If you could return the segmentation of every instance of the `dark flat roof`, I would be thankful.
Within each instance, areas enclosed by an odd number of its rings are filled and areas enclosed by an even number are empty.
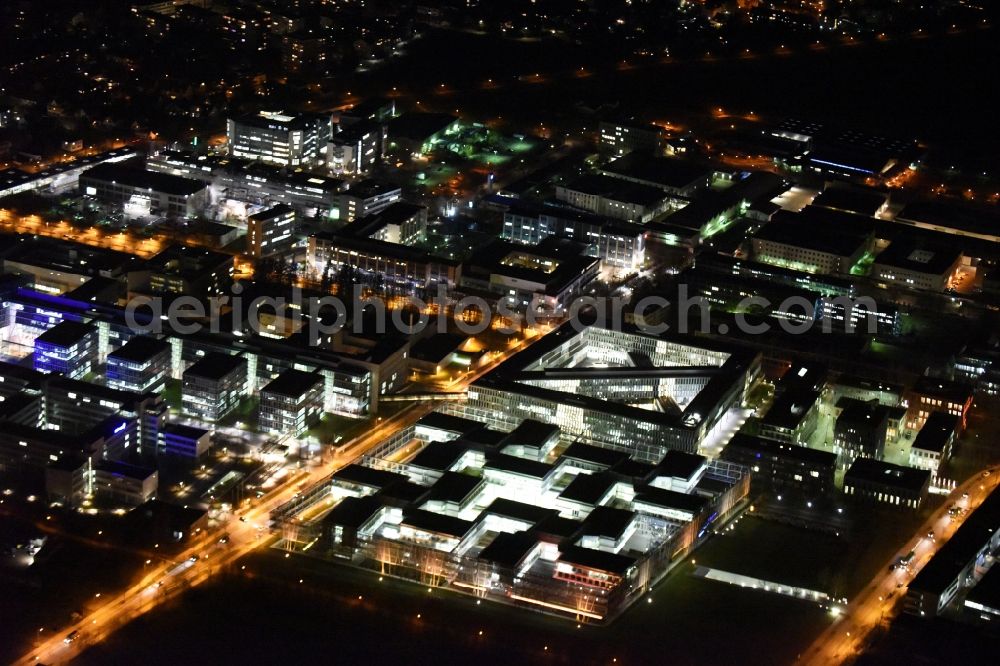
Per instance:
[[[597,174],[589,174],[576,179],[565,185],[566,189],[599,196],[616,201],[644,206],[653,206],[669,196],[661,189],[646,185],[631,182],[609,176]]]
[[[361,497],[347,497],[342,500],[323,518],[323,523],[327,525],[338,525],[357,529],[370,520],[383,508],[383,502],[377,495],[368,495]]]
[[[962,250],[957,247],[950,247],[946,244],[925,242],[915,239],[904,237],[899,237],[891,242],[889,246],[876,257],[873,263],[909,271],[934,275],[943,275],[952,268],[962,255]]]
[[[590,505],[595,505],[617,481],[613,476],[606,472],[602,472],[594,474],[579,473],[559,495],[558,498]]]
[[[456,472],[447,471],[432,485],[427,501],[436,501],[462,503],[479,490],[486,483],[482,478]]]
[[[743,434],[736,433],[725,448],[721,456],[723,459],[727,458],[725,451],[732,449],[743,449],[757,453],[758,457],[764,455],[798,461],[811,465],[828,467],[832,470],[836,464],[837,456],[833,453],[803,446],[775,441]]]
[[[416,425],[442,430],[455,433],[459,435],[463,435],[486,428],[486,425],[478,421],[441,412],[434,411],[422,417],[417,421]]]
[[[973,389],[966,384],[944,379],[922,376],[915,383],[912,390],[916,393],[945,399],[957,403],[964,403],[973,397]]]
[[[428,113],[412,111],[408,111],[388,121],[388,134],[390,141],[394,138],[399,137],[412,140],[424,140],[446,129],[459,119],[458,117],[443,113]]]
[[[532,528],[532,531],[544,535],[562,539],[568,538],[576,534],[581,525],[580,521],[559,516],[556,512],[540,521]]]
[[[490,514],[536,524],[553,515],[557,515],[557,511],[534,505],[503,498],[496,498],[480,515]]]
[[[501,446],[519,445],[537,448],[541,447],[553,437],[559,437],[560,427],[529,418],[524,420],[502,440]]]
[[[408,480],[405,475],[369,467],[354,463],[339,470],[333,475],[333,479],[376,488],[383,488],[391,484]]]
[[[689,479],[707,462],[707,457],[697,454],[689,453],[677,450],[669,450],[656,468],[656,474],[680,478]]]
[[[501,532],[480,552],[478,559],[491,562],[507,569],[513,569],[517,567],[538,543],[538,537],[527,531],[512,533]]]
[[[610,468],[630,458],[627,453],[579,442],[574,442],[567,447],[561,455],[561,459],[577,460]]]
[[[102,181],[112,182],[138,188],[143,188],[172,195],[183,196],[189,196],[204,190],[207,186],[205,182],[164,173],[143,170],[117,163],[104,163],[87,170],[81,174],[80,179],[90,178]]]
[[[410,465],[438,471],[444,471],[448,469],[460,458],[464,455],[467,449],[455,440],[453,441],[431,441],[409,461]]]
[[[813,200],[812,205],[839,210],[842,210],[866,216],[873,217],[888,199],[888,195],[871,189],[856,187],[833,186],[827,188]]]
[[[320,374],[312,372],[307,372],[290,368],[285,370],[260,390],[264,393],[270,393],[295,398],[302,396],[323,380]]]
[[[535,461],[499,453],[493,453],[488,458],[485,468],[505,471],[519,475],[541,479],[549,475],[555,466],[546,463]]]
[[[109,354],[109,358],[138,363],[147,361],[158,354],[169,351],[170,343],[164,339],[160,339],[147,335],[138,335],[132,337],[122,346]]]
[[[638,490],[634,500],[665,508],[690,512],[694,514],[700,513],[710,502],[707,498],[697,495],[693,495],[651,486],[647,486]]]
[[[927,485],[930,477],[930,472],[926,470],[903,466],[866,458],[857,458],[845,474],[845,483],[866,482],[901,488],[913,492],[918,492]]]
[[[219,352],[209,352],[184,371],[183,376],[194,376],[218,380],[235,371],[242,366],[246,366],[246,359],[240,356],[236,356]]]
[[[950,440],[960,427],[960,417],[946,412],[935,411],[930,414],[914,440],[912,448],[941,453]]]
[[[89,334],[96,333],[97,329],[94,325],[67,319],[66,318],[37,337],[36,340],[41,342],[59,347],[68,347],[78,342]]]
[[[591,549],[569,544],[562,544],[560,548],[560,555],[559,560],[564,562],[582,567],[615,574],[622,576],[636,563],[636,559],[628,556]]]
[[[676,189],[681,189],[712,175],[714,170],[682,159],[663,157],[640,152],[632,152],[605,165],[602,170],[612,175],[618,175]]]
[[[1000,523],[1000,489],[994,489],[979,507],[969,515],[963,523],[909,584],[909,590],[937,594],[942,594],[989,541]]]
[[[211,431],[205,429],[178,423],[174,422],[169,422],[164,424],[160,430],[163,433],[183,438],[192,439],[199,439]]]
[[[415,342],[411,346],[410,354],[412,358],[438,363],[442,362],[448,355],[456,351],[464,344],[469,337],[463,334],[438,333]]]
[[[420,509],[410,508],[404,510],[404,516],[402,524],[424,531],[444,534],[458,538],[464,537],[474,526],[473,522]]]
[[[864,237],[843,233],[835,229],[829,229],[805,222],[790,223],[777,220],[765,225],[756,235],[756,239],[763,240],[845,257],[853,256],[867,242]]]
[[[637,515],[633,511],[605,506],[598,506],[592,510],[583,522],[580,534],[604,536],[617,539],[621,537]]]

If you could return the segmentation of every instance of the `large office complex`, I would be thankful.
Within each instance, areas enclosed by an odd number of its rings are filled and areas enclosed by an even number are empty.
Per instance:
[[[317,487],[275,511],[273,515],[289,549],[309,548],[318,556],[340,559],[384,573],[531,609],[600,622],[609,621],[638,599],[673,565],[699,544],[711,525],[725,521],[748,493],[750,479],[742,466],[672,449],[656,460],[640,461],[621,451],[580,443],[564,444],[572,434],[527,418],[511,430],[498,430],[473,420],[435,411],[393,436],[387,455],[406,447],[419,449],[407,463],[371,457],[341,469]],[[301,521],[295,515],[322,502],[335,505],[318,518]]]
[[[560,426],[563,431],[586,441],[627,452],[639,461],[657,462],[671,449],[693,452],[742,404],[747,391],[760,375],[760,359],[756,354],[731,347],[682,338],[659,337],[634,331],[616,331],[595,326],[578,329],[572,324],[565,324],[471,384],[466,413],[485,422],[502,423],[511,419],[533,418]]]

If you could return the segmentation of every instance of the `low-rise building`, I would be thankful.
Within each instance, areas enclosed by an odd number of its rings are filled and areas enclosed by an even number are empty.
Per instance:
[[[322,397],[323,379],[321,375],[288,368],[260,390],[259,427],[266,432],[288,434],[299,436],[318,421],[322,413]]]
[[[236,408],[246,393],[247,375],[247,362],[245,358],[211,351],[184,371],[182,381],[182,409],[184,413],[206,421],[214,422],[223,418]]]
[[[844,478],[844,494],[864,502],[881,503],[917,510],[926,498],[928,494],[931,476],[930,471],[858,457],[847,471]]]
[[[908,612],[922,616],[934,617],[940,613],[956,596],[961,589],[969,587],[982,578],[989,564],[1000,545],[1000,529],[996,529],[1000,521],[1000,489],[994,489],[978,508],[969,515],[951,537],[933,556],[907,586],[904,609]]]
[[[127,217],[140,217],[154,215],[173,217],[196,217],[210,202],[208,189],[202,181],[110,163],[105,163],[87,170],[79,176],[80,193],[106,203],[120,206]]]
[[[929,415],[913,442],[910,453],[909,462],[910,466],[929,470],[936,475],[940,470],[942,465],[950,459],[954,447],[960,430],[960,417],[946,412],[935,412]]]
[[[80,379],[91,372],[98,356],[98,329],[95,325],[64,319],[35,339],[34,368],[38,371],[48,373],[59,373],[73,379]]]
[[[887,249],[878,254],[871,266],[871,277],[876,280],[922,290],[941,291],[949,287],[952,279],[963,262],[963,253],[958,247],[949,247],[942,243],[923,243],[900,238],[892,241]]]
[[[831,494],[835,488],[834,484],[837,462],[836,454],[793,444],[779,442],[736,433],[720,454],[722,459],[743,465],[750,469],[752,478],[751,489],[777,494],[795,494],[807,498],[819,498]]]
[[[889,426],[889,409],[882,406],[877,403],[848,400],[837,419],[834,428],[834,448],[840,460],[841,466],[846,468],[857,458],[883,459]]]
[[[141,393],[162,391],[170,372],[171,364],[171,347],[167,340],[155,338],[147,335],[139,335],[131,338],[126,344],[109,354],[107,358],[106,375],[107,385],[114,389]]]
[[[160,430],[157,452],[159,454],[184,458],[197,459],[209,451],[211,444],[211,430],[204,429],[179,423],[165,423]]]
[[[601,215],[625,221],[644,224],[668,210],[670,205],[671,196],[659,188],[598,174],[584,175],[565,185],[557,185],[556,198],[578,208]]]
[[[905,391],[903,404],[907,407],[906,426],[911,429],[918,430],[923,426],[929,416],[935,412],[944,412],[960,418],[960,432],[964,430],[968,413],[971,408],[974,395],[972,388],[965,384],[948,380],[930,377],[921,377],[911,388]]]
[[[271,208],[248,216],[247,221],[246,250],[249,255],[256,257],[265,257],[283,253],[290,250],[295,241],[295,234],[297,226],[297,213],[292,207],[286,204],[279,204]]]

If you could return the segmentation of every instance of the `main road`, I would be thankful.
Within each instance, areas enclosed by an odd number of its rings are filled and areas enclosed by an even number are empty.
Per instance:
[[[817,666],[841,663],[859,654],[869,633],[880,625],[906,591],[906,586],[934,555],[938,545],[947,542],[969,514],[1000,484],[1000,474],[983,471],[971,477],[953,491],[946,502],[932,514],[885,567],[881,568],[857,597],[842,609],[839,616],[797,660],[802,665]],[[911,552],[915,553],[908,566],[890,569],[890,565]],[[957,504],[966,510],[962,517],[950,517],[948,509]]]
[[[235,510],[228,520],[205,532],[172,560],[159,563],[145,573],[139,581],[119,593],[99,598],[101,604],[64,631],[36,645],[14,664],[21,666],[41,663],[50,664],[67,662],[89,645],[99,642],[119,628],[165,601],[227,569],[239,559],[272,539],[267,528],[270,512],[290,500],[304,488],[310,487],[379,444],[398,430],[414,423],[437,407],[434,401],[411,404],[394,416],[376,421],[373,428],[338,448],[336,455],[314,467],[291,474],[257,503],[247,508]],[[448,392],[462,392],[471,383],[501,362],[509,355],[521,350],[538,338],[528,338],[513,345],[484,366],[455,379],[447,385]]]
[[[413,403],[394,416],[381,420],[370,430],[338,448],[339,454],[313,467],[288,476],[282,483],[249,508],[235,510],[230,518],[209,530],[172,560],[160,563],[145,573],[139,581],[119,593],[99,598],[100,605],[62,632],[35,646],[14,664],[20,666],[42,663],[49,664],[67,662],[89,645],[97,643],[131,620],[149,611],[164,601],[226,569],[242,557],[271,539],[267,526],[270,512],[291,499],[303,488],[313,485],[383,441],[396,431],[414,423],[435,408],[435,402]],[[457,381],[450,390],[462,389],[501,359]]]

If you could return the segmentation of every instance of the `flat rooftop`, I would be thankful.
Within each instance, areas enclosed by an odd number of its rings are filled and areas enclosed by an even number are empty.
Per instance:
[[[664,200],[667,196],[664,191],[656,187],[631,182],[609,176],[597,174],[591,174],[580,177],[565,185],[566,189],[597,196],[615,201],[648,207],[653,206]]]
[[[312,390],[315,386],[323,381],[323,377],[318,373],[302,371],[290,368],[285,370],[278,376],[261,389],[262,393],[276,394],[292,398],[298,398]]]
[[[244,357],[217,352],[210,352],[194,363],[183,372],[184,377],[192,376],[214,380],[219,380],[241,368],[246,366],[247,362]]]
[[[132,336],[123,346],[108,354],[109,359],[134,363],[143,363],[148,361],[159,354],[169,352],[171,343],[164,339],[160,339],[147,335]]]
[[[136,188],[145,189],[177,196],[191,196],[206,189],[206,184],[201,181],[163,173],[139,169],[115,163],[104,163],[89,169],[81,174],[81,182],[85,179],[90,179],[114,183]]]
[[[607,175],[623,177],[643,181],[649,184],[676,189],[682,189],[701,181],[710,178],[714,170],[686,160],[657,156],[636,151],[607,163],[602,169]]]
[[[94,325],[68,319],[64,319],[37,337],[36,342],[41,342],[48,345],[65,348],[76,344],[89,335],[96,333],[97,329]]]
[[[874,264],[919,273],[938,276],[948,273],[960,259],[963,253],[958,247],[950,247],[946,244],[940,243],[929,243],[916,239],[901,237],[892,241],[889,246],[875,258]]]
[[[930,472],[926,470],[903,466],[866,458],[857,458],[847,471],[844,480],[845,484],[860,482],[894,487],[911,492],[919,492],[928,484],[930,477]]]

